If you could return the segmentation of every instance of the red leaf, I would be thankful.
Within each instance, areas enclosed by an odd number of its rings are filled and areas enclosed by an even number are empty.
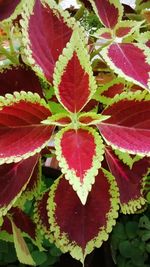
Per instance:
[[[1,0],[0,3],[0,21],[4,20],[8,18],[12,15],[15,10],[17,6],[20,2],[20,0]]]
[[[130,34],[130,32],[132,29],[132,27],[118,27],[115,33],[117,37],[121,38],[122,37],[125,35],[127,35],[129,32]]]
[[[141,205],[145,203],[142,192],[142,179],[147,172],[148,172],[148,168],[150,167],[150,160],[146,157],[134,163],[132,169],[130,169],[127,165],[120,161],[111,148],[106,148],[105,151],[106,159],[111,172],[116,179],[119,188],[120,196],[120,202],[122,207],[122,211],[125,213],[134,213],[137,209],[141,208]]]
[[[0,163],[2,164],[6,162],[7,163],[18,161],[22,159],[22,158],[26,158],[40,151],[46,144],[49,140],[53,131],[53,127],[49,126],[45,126],[40,123],[41,121],[51,115],[51,113],[44,102],[41,105],[39,96],[29,93],[27,94],[23,93],[15,95],[17,96],[10,95],[6,98],[2,98],[3,103],[0,112]],[[18,98],[23,96],[28,99],[30,95],[32,100],[18,100]],[[5,100],[7,105],[9,105],[5,107]]]
[[[130,100],[125,99],[113,104],[105,109],[101,115],[110,115],[110,118],[100,123],[98,127],[101,133],[104,137],[108,143],[117,148],[122,149],[129,152],[133,154],[150,155],[150,101],[142,101]]]
[[[88,193],[91,189],[91,185],[94,183],[94,179],[97,172],[98,168],[100,168],[100,163],[103,158],[103,145],[100,137],[94,129],[88,127],[84,128],[85,127],[81,127],[76,130],[72,128],[66,128],[59,132],[56,136],[55,145],[56,149],[56,153],[59,164],[62,169],[62,172],[66,175],[66,179],[68,179],[73,186],[74,190],[76,190],[82,202],[85,204]]]
[[[42,3],[40,0],[36,0],[34,5],[32,14],[28,15],[28,12],[23,14],[24,20],[22,23],[23,27],[24,27],[23,23],[25,23],[28,18],[28,27],[24,29],[24,33],[26,36],[26,29],[28,32],[30,55],[28,49],[26,52],[33,67],[35,66],[37,73],[42,71],[48,80],[52,83],[52,78],[55,64],[64,47],[65,47],[67,43],[70,39],[72,32],[71,26],[68,26],[63,17],[57,9],[57,5],[55,4],[56,7],[52,9],[51,6],[55,5],[51,0],[49,4]],[[66,20],[70,20],[67,17]],[[34,59],[34,64],[33,62]]]
[[[77,55],[75,51],[73,55],[73,56],[69,62],[61,78],[61,82],[60,82],[58,90],[59,90],[59,96],[62,103],[67,110],[73,113],[76,113],[80,111],[85,105],[88,102],[90,94],[89,75],[85,71],[81,65]]]
[[[96,10],[99,17],[101,21],[107,28],[111,28],[112,29],[116,26],[122,15],[122,10],[121,5],[118,0],[114,2],[109,0],[93,0],[95,1],[90,1],[95,11],[95,7],[96,5]]]
[[[128,80],[133,82],[145,88],[149,88],[149,79],[150,65],[147,58],[148,57],[148,53],[146,51],[146,47],[143,45],[136,44],[132,43],[123,43],[119,44],[115,43],[116,44],[111,44],[111,45],[104,49],[103,48],[102,54],[107,63],[109,64],[111,68],[122,77],[124,77]]]
[[[21,66],[12,66],[8,68],[10,69],[2,69],[0,73],[0,95],[4,95],[3,96],[7,93],[12,93],[16,91],[21,92],[19,91],[23,91],[27,92],[30,91],[34,93],[38,93],[42,98],[43,96],[43,94],[41,86],[38,78],[32,70],[23,65],[19,65]]]
[[[56,185],[52,186],[48,203],[50,229],[56,239],[56,245],[64,250],[64,252],[69,251],[73,257],[82,261],[88,253],[89,253],[96,247],[100,247],[103,241],[108,239],[108,234],[112,229],[112,225],[114,225],[117,214],[118,193],[115,187],[115,181],[110,182],[113,177],[109,178],[108,172],[100,170],[97,176],[91,192],[89,194],[87,202],[85,206],[82,205],[76,194],[72,188],[66,180],[62,178],[56,182]],[[113,183],[113,188],[111,183]],[[54,202],[52,207],[53,200]]]
[[[106,97],[109,98],[114,98],[117,94],[121,94],[122,93],[125,86],[123,83],[117,83],[115,84],[114,84],[111,86],[106,89],[108,90],[104,90],[101,95]]]
[[[6,214],[7,210],[10,209],[23,190],[24,190],[32,175],[34,168],[36,165],[39,158],[39,155],[34,155],[34,156],[24,160],[17,163],[5,164],[0,166],[0,214]]]

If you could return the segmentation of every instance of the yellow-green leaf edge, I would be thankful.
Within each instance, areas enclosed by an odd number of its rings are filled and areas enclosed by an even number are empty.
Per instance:
[[[98,173],[98,169],[101,167],[101,163],[103,159],[104,149],[103,141],[102,140],[100,136],[96,131],[95,129],[89,127],[85,127],[83,126],[78,129],[83,129],[90,133],[94,138],[96,147],[95,152],[96,153],[93,157],[93,160],[91,168],[89,169],[85,175],[83,184],[79,181],[79,177],[77,177],[74,170],[69,169],[69,167],[66,160],[63,156],[62,150],[61,147],[61,140],[63,136],[64,133],[69,130],[73,128],[67,127],[58,132],[55,137],[55,141],[56,156],[59,163],[59,165],[62,171],[65,175],[66,180],[67,179],[74,189],[79,197],[83,205],[86,203],[87,197],[89,192],[91,191],[92,185],[95,181],[95,177]]]
[[[74,259],[80,260],[83,264],[87,254],[90,254],[93,250],[94,248],[98,248],[102,245],[103,241],[107,240],[109,236],[109,234],[112,230],[113,227],[116,223],[116,218],[118,217],[119,201],[119,194],[117,185],[115,179],[112,175],[112,174],[107,171],[104,169],[102,169],[103,172],[110,184],[110,188],[109,192],[111,195],[111,209],[107,214],[107,223],[106,227],[101,228],[99,233],[95,238],[88,242],[84,252],[83,254],[82,248],[75,243],[76,242],[68,243],[70,242],[67,236],[67,234],[62,234],[60,229],[55,220],[55,210],[56,204],[54,201],[55,192],[59,183],[59,182],[62,177],[58,178],[52,186],[50,191],[47,209],[48,209],[49,221],[50,225],[50,229],[53,234],[56,246],[60,249],[61,249],[63,253],[69,252]]]

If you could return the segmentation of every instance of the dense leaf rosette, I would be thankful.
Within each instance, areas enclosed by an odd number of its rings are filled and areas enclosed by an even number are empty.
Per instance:
[[[50,229],[51,232],[54,237],[57,246],[65,252],[69,251],[74,258],[84,261],[86,255],[90,253],[96,247],[100,247],[103,241],[108,239],[108,233],[110,233],[117,217],[118,203],[118,193],[115,181],[112,175],[108,172],[102,169],[101,169],[97,176],[91,192],[89,193],[87,201],[84,207],[76,194],[64,177],[62,177],[55,182],[50,191],[48,202],[48,210]]]
[[[38,94],[34,94],[30,92],[21,92],[19,93],[17,92],[12,95],[11,94],[7,94],[3,97],[0,98],[0,137],[1,135],[0,144],[0,164],[20,161],[22,159],[27,158],[41,151],[42,148],[47,144],[50,139],[53,130],[53,126],[46,126],[40,123],[41,121],[51,115],[51,113],[44,99],[41,99]]]

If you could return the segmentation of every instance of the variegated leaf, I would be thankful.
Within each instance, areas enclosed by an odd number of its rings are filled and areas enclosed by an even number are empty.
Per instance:
[[[107,105],[113,101],[114,97],[123,93],[125,88],[125,84],[124,80],[120,78],[116,78],[102,86],[98,88],[96,92],[93,97],[95,99],[98,101],[99,101],[104,104],[108,104]]]
[[[29,157],[41,151],[41,150],[49,141],[51,137],[53,130],[53,126],[48,126],[41,124],[41,121],[45,119],[51,115],[49,108],[44,99],[41,99],[38,94],[34,94],[30,92],[21,92],[19,93],[17,92],[12,95],[7,93],[5,97],[0,97],[0,160],[0,164],[7,163],[16,162]]]
[[[87,199],[88,194],[95,180],[95,176],[96,176],[101,165],[101,162],[103,158],[104,148],[101,137],[99,135],[94,129],[87,127],[81,127],[77,129],[72,128],[68,127],[63,129],[56,134],[55,141],[56,155],[63,173],[65,174],[65,178],[68,179],[73,188],[77,193],[82,203],[85,204]]]
[[[79,121],[81,125],[93,125],[101,122],[102,121],[103,121],[109,118],[109,115],[108,117],[106,116],[100,115],[102,114],[97,114],[93,112],[88,112],[86,113],[81,113],[78,118]]]
[[[140,20],[140,22],[128,20],[124,20],[120,22],[119,23],[115,28],[115,34],[117,38],[124,38],[132,34],[137,30],[139,31],[140,26],[142,25],[144,21],[141,22]]]
[[[66,126],[70,124],[72,122],[71,118],[72,117],[68,115],[70,114],[63,113],[59,113],[47,118],[47,119],[42,121],[43,124],[48,125],[53,125],[62,126]]]
[[[49,1],[45,0],[42,1],[38,0],[30,0],[30,4],[27,2],[25,2],[22,14],[23,19],[21,22],[24,37],[23,40],[25,47],[25,53],[27,57],[28,61],[32,66],[35,71],[41,76],[45,76],[48,81],[52,84],[52,78],[55,64],[64,47],[65,47],[71,36],[74,23],[74,20],[70,18],[68,13],[61,10],[55,2],[54,0]]]
[[[91,3],[94,10],[98,17],[105,27],[113,29],[121,19],[123,14],[123,8],[119,0],[89,0],[90,4]]]
[[[34,155],[34,156],[24,160],[17,163],[5,164],[0,166],[0,216],[5,215],[7,212],[12,206],[16,201],[17,199],[25,189],[33,173],[35,167],[39,158],[39,155]]]
[[[145,200],[142,193],[142,180],[143,178],[146,174],[147,173],[150,166],[150,159],[145,157],[137,162],[134,163],[132,169],[131,169],[126,165],[116,156],[111,148],[106,148],[105,150],[105,154],[108,165],[111,172],[114,176],[119,187],[120,199],[121,208],[123,213],[134,213],[144,205],[146,201]]]
[[[86,104],[94,93],[96,89],[96,85],[94,77],[92,73],[92,69],[90,63],[90,59],[84,44],[81,39],[78,31],[74,31],[71,40],[68,45],[66,49],[64,49],[62,54],[56,64],[54,75],[54,82],[55,92],[57,97],[59,101],[68,111],[72,113],[76,113],[83,109]]]
[[[149,50],[145,45],[134,43],[113,43],[102,50],[101,54],[108,64],[119,76],[124,78],[129,81],[133,82],[149,90],[150,86],[150,67]]]
[[[146,155],[150,155],[150,100],[148,94],[147,99],[143,100],[133,99],[127,99],[121,100],[116,103],[114,103],[106,108],[102,113],[102,115],[108,115],[112,116],[108,119],[98,124],[98,128],[108,144],[109,144],[113,147],[132,154]]]
[[[72,188],[66,180],[62,177],[56,181],[54,185],[51,188],[48,201],[48,213],[49,217],[50,231],[54,237],[54,241],[59,248],[64,252],[69,252],[75,258],[83,262],[87,254],[91,253],[95,247],[100,247],[103,241],[107,240],[108,235],[111,231],[117,217],[118,203],[118,190],[113,176],[108,172],[106,170],[100,169],[98,174],[96,177],[92,190],[89,194],[86,204],[83,206]]]

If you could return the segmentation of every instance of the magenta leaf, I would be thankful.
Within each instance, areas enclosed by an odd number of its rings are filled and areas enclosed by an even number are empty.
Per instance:
[[[52,78],[55,64],[64,47],[65,47],[67,43],[70,39],[72,32],[72,23],[73,25],[72,19],[69,18],[69,14],[60,10],[54,0],[48,1],[50,2],[37,0],[31,2],[30,5],[25,6],[22,16],[24,17],[21,23],[23,28],[24,39],[24,43],[27,48],[25,52],[29,62],[32,66],[35,71],[41,76],[45,75],[46,78],[51,84],[53,80]]]
[[[122,17],[123,13],[123,8],[120,2],[121,1],[115,0],[116,1],[108,0],[89,0],[92,5],[92,6],[94,10],[105,27],[113,29],[115,27]]]
[[[110,147],[105,148],[105,154],[108,165],[111,172],[115,178],[118,186],[119,187],[120,199],[121,208],[123,213],[134,213],[136,210],[141,208],[145,203],[145,202],[142,191],[143,185],[142,186],[143,180],[143,178],[147,173],[150,166],[150,162],[149,158],[144,158],[134,163],[132,169],[131,169],[118,158]]]
[[[133,82],[147,89],[149,89],[149,81],[150,65],[148,62],[149,51],[146,46],[145,46],[141,44],[131,43],[114,43],[103,49],[101,53],[104,58],[110,67],[121,77],[123,77],[129,81]]]
[[[110,118],[98,124],[98,128],[108,144],[123,151],[126,151],[133,154],[146,155],[150,155],[150,100],[135,100],[137,99],[132,100],[124,99],[107,107],[103,112],[102,115],[110,115]]]

